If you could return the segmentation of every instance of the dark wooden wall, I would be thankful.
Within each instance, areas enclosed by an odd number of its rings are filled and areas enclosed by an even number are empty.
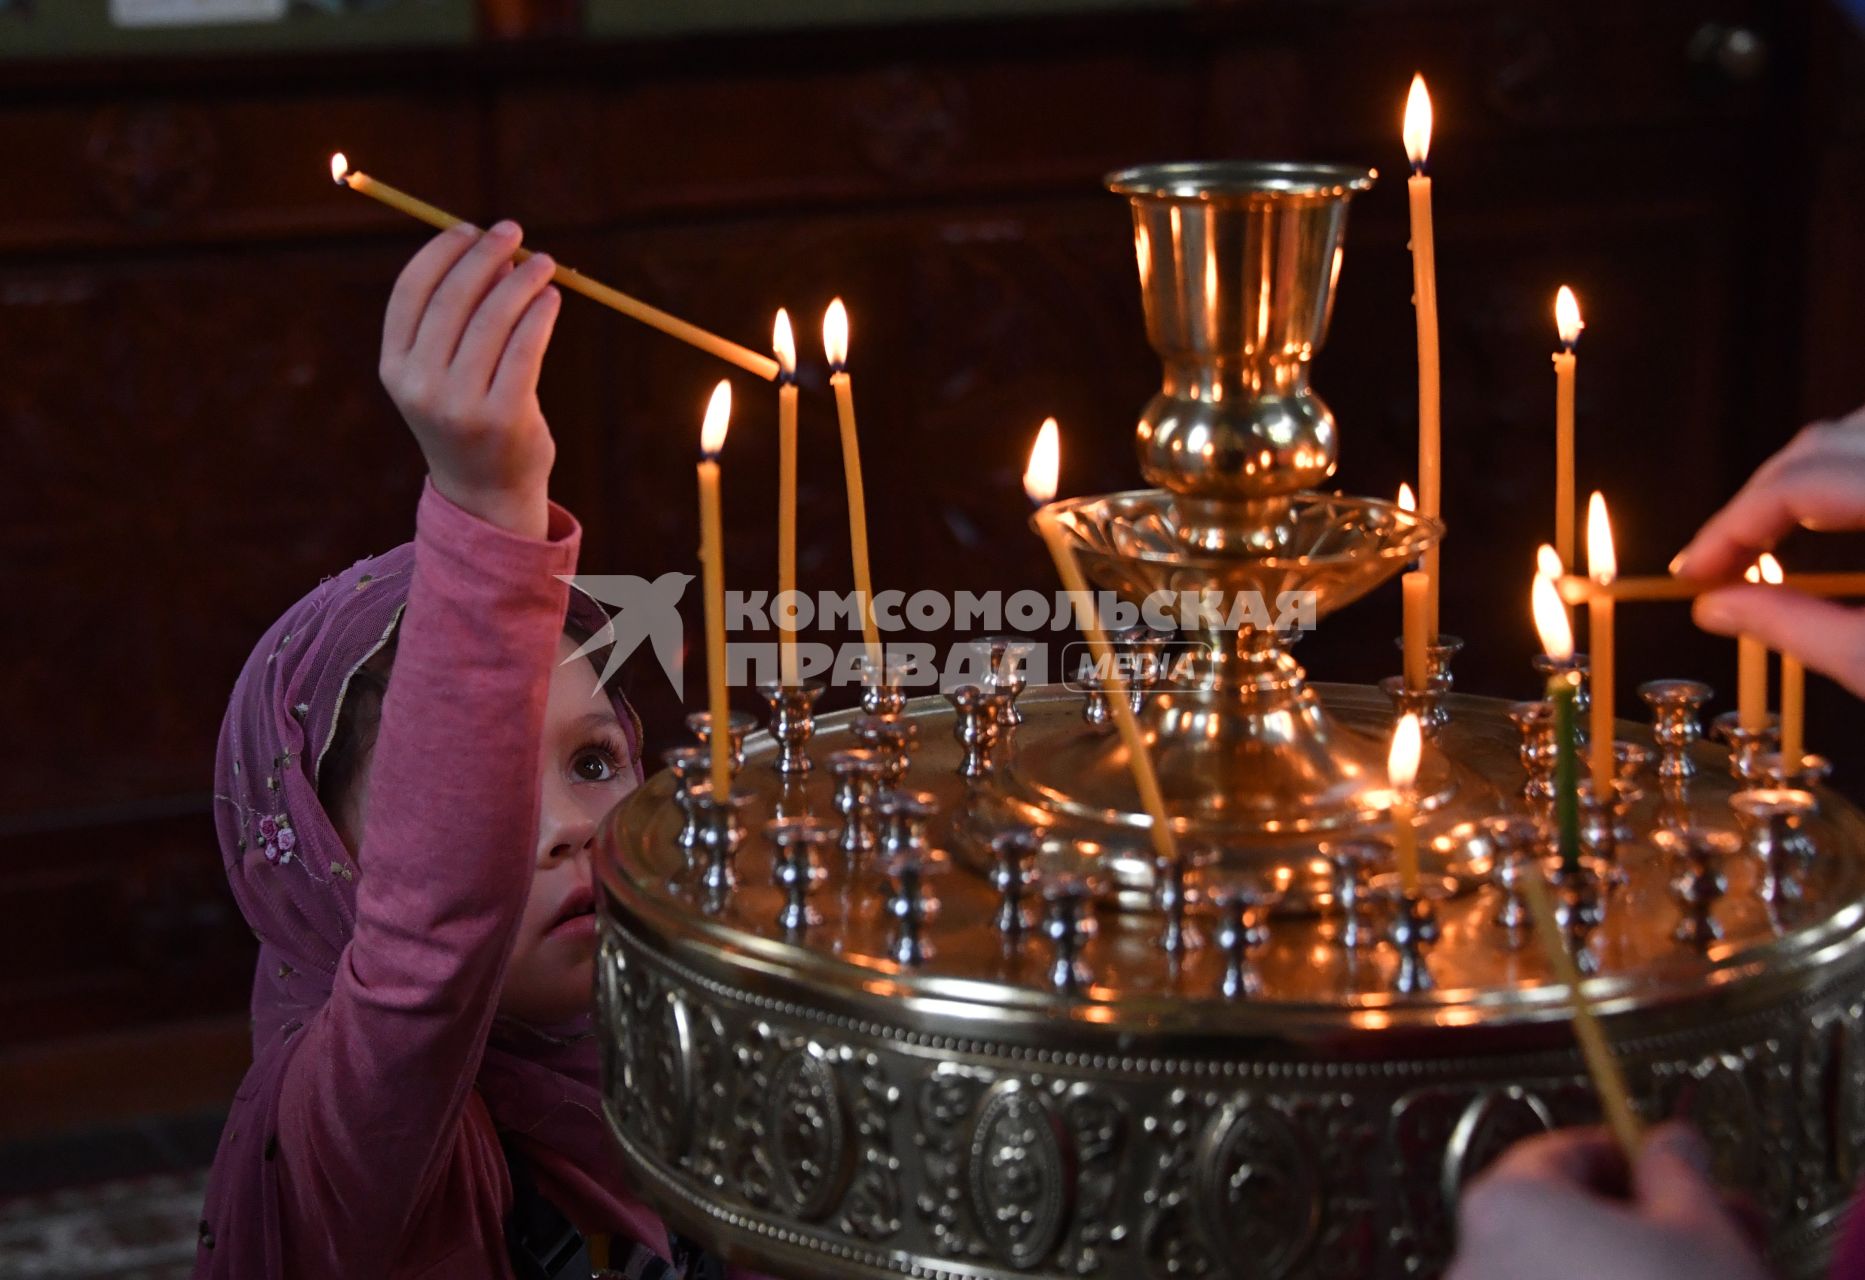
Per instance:
[[[1445,625],[1472,639],[1459,684],[1511,697],[1527,693],[1526,565],[1551,521],[1551,294],[1565,280],[1583,297],[1580,484],[1609,493],[1628,568],[1659,569],[1702,517],[1802,420],[1865,400],[1865,242],[1855,230],[1865,187],[1856,35],[1819,4],[1332,0],[1298,5],[1225,4],[1194,13],[598,46],[562,40],[444,52],[12,67],[0,92],[0,149],[11,175],[0,203],[0,590],[9,604],[0,639],[0,1054],[104,1032],[240,1014],[252,945],[223,890],[208,808],[213,746],[225,695],[251,643],[278,612],[324,575],[409,535],[420,460],[373,376],[378,316],[416,230],[323,177],[330,151],[477,220],[512,214],[561,259],[757,347],[778,305],[792,309],[805,352],[804,585],[846,586],[846,527],[816,324],[833,292],[849,301],[879,584],[984,590],[1049,582],[1016,482],[1034,425],[1053,412],[1066,427],[1065,493],[1132,485],[1131,424],[1158,371],[1142,335],[1125,210],[1097,179],[1132,161],[1194,157],[1336,158],[1377,164],[1386,178],[1356,205],[1334,331],[1315,378],[1343,422],[1343,487],[1386,495],[1412,471],[1414,373],[1399,110],[1411,71],[1423,68],[1434,92],[1447,429]],[[692,565],[691,461],[702,402],[718,365],[571,297],[549,365],[544,401],[561,443],[556,493],[587,522],[586,569],[649,574]],[[773,399],[744,378],[727,467],[731,580],[769,584]],[[1691,673],[1728,686],[1734,659],[1670,609],[1621,623],[1623,679]],[[1320,678],[1371,679],[1392,670],[1398,603],[1381,594],[1306,642],[1302,658]],[[676,713],[651,662],[629,674],[664,746]],[[1818,691],[1813,745],[1837,748],[1846,705]]]

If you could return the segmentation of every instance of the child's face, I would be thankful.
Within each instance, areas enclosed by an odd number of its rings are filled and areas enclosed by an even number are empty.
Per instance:
[[[590,1010],[596,937],[591,859],[601,819],[634,785],[626,738],[608,696],[591,694],[594,672],[586,660],[568,661],[577,645],[568,636],[562,637],[547,701],[540,760],[541,804],[533,880],[500,998],[499,1013],[535,1024],[558,1023]]]

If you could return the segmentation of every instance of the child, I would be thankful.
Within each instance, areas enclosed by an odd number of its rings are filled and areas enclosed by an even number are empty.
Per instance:
[[[619,695],[592,696],[596,679],[564,628],[593,633],[605,619],[559,579],[575,570],[580,528],[545,496],[555,448],[536,399],[537,377],[560,303],[546,256],[512,266],[520,231],[506,222],[485,233],[455,228],[425,246],[398,279],[386,316],[380,375],[422,447],[429,469],[413,542],[325,582],[285,615],[257,646],[234,690],[218,746],[216,814],[221,850],[236,901],[261,943],[252,1001],[255,1061],[237,1093],[214,1166],[201,1225],[195,1275],[233,1278],[589,1276],[581,1235],[613,1235],[613,1265],[630,1276],[675,1276],[676,1243],[653,1213],[628,1195],[603,1119],[590,1012],[595,942],[590,856],[603,815],[640,781],[636,723]]]

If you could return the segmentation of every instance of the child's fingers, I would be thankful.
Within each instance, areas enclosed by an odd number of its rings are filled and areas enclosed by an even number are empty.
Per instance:
[[[471,315],[504,269],[509,269],[511,258],[519,246],[522,234],[515,223],[504,220],[485,233],[467,254],[459,259],[439,284],[420,319],[412,353],[419,365],[437,369],[449,366]]]
[[[528,400],[535,392],[543,360],[561,304],[561,292],[554,287],[546,287],[532,300],[520,318],[503,352],[491,389],[491,397],[496,402],[515,404]]]
[[[549,282],[556,265],[547,255],[540,254],[527,260],[492,288],[475,311],[463,335],[453,362],[455,372],[477,392],[485,392],[493,383],[502,356],[519,321],[536,297]]]
[[[385,363],[404,354],[412,347],[420,318],[439,283],[475,242],[478,233],[470,225],[461,224],[432,238],[406,265],[397,279],[386,312],[383,335],[382,356]]]

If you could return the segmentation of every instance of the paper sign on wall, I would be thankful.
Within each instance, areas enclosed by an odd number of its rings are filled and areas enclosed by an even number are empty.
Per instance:
[[[109,0],[109,18],[115,26],[130,28],[197,26],[280,21],[286,16],[288,0]]]

